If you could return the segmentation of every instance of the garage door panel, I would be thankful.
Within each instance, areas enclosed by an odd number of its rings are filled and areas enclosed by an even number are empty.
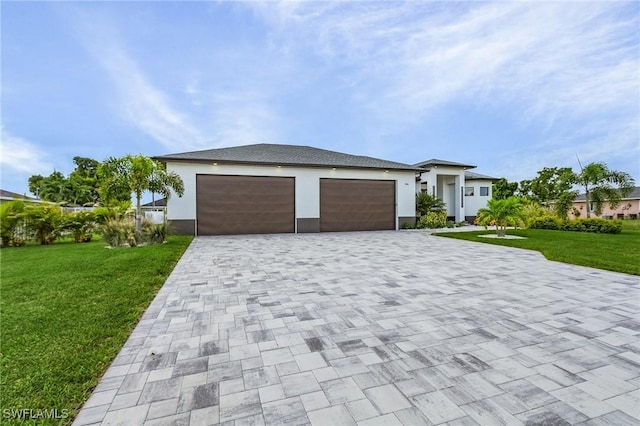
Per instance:
[[[395,229],[396,216],[395,209],[395,181],[342,179],[320,179],[320,231],[353,231],[376,230],[388,230]]]
[[[197,203],[198,235],[286,233],[295,231],[295,178],[240,176],[212,175],[197,175]]]

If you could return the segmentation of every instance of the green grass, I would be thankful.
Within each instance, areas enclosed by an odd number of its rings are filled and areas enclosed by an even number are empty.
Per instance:
[[[187,236],[170,236],[165,244],[145,247],[108,249],[99,241],[83,244],[63,242],[47,246],[30,246],[1,249],[0,317],[0,408],[5,409],[46,409],[69,410],[70,418],[61,422],[66,424],[74,417],[125,342],[140,317],[168,276],[192,239]]]
[[[619,234],[601,234],[577,232],[527,229],[523,230],[508,230],[506,234],[522,236],[528,239],[492,239],[482,238],[477,236],[495,232],[495,230],[451,233],[439,233],[433,235],[472,241],[540,251],[547,259],[556,261],[602,269],[636,275],[640,275],[640,221],[623,221],[623,231]]]

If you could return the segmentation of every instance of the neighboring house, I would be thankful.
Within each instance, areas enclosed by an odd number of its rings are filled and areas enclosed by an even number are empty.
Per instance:
[[[185,190],[183,197],[172,196],[167,203],[168,218],[177,232],[199,235],[342,231],[398,229],[405,223],[415,223],[415,179],[417,168],[411,165],[369,157],[348,154],[305,146],[266,144],[251,145],[172,154],[154,158],[167,164],[167,171],[178,173],[184,182]]]
[[[27,196],[23,194],[19,194],[11,191],[0,189],[0,202],[13,201],[24,201],[33,203],[37,203],[42,201]]]
[[[623,198],[621,202],[616,209],[611,209],[606,201],[602,209],[602,213],[600,217],[607,218],[620,219],[624,218],[631,219],[638,219],[640,214],[640,187],[635,187],[632,193]],[[583,218],[587,217],[587,211],[586,194],[580,194],[575,199],[572,206],[580,213],[578,217]],[[593,218],[595,215],[593,205],[589,206]],[[571,218],[577,217],[571,210],[569,214]]]
[[[492,198],[492,184],[499,179],[468,171],[477,166],[438,159],[431,159],[413,165],[424,170],[417,173],[416,182],[416,192],[426,192],[442,200],[445,204],[448,217],[457,222],[465,221],[473,222],[480,208],[486,207],[487,201]]]

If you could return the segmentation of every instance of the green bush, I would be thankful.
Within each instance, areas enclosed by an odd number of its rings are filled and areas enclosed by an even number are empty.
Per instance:
[[[429,194],[425,192],[421,192],[416,194],[416,211],[419,217],[423,216],[429,212],[438,212],[443,211],[445,207],[445,203],[441,200],[436,197]]]
[[[58,205],[26,205],[23,214],[25,220],[27,229],[33,233],[35,239],[39,244],[44,245],[53,243],[60,235],[62,228],[62,214]]]
[[[91,211],[79,211],[77,212],[70,213],[63,217],[63,228],[71,233],[76,243],[89,242],[91,241],[96,227],[95,221],[97,216]]]
[[[25,203],[21,201],[8,201],[10,202],[3,203],[0,208],[0,229],[1,247],[12,247],[23,246],[25,243],[23,233],[20,232],[24,226],[24,218],[23,214],[25,207]]]
[[[530,221],[527,228],[534,229],[559,230],[563,223],[557,216],[551,215],[544,215],[546,216],[539,217]]]
[[[446,227],[447,223],[447,213],[444,211],[435,212],[431,211],[432,212],[428,212],[420,217],[417,223],[416,228],[421,229],[428,228],[432,229],[437,228],[442,228]]]
[[[416,227],[416,223],[415,223],[406,222],[401,225],[401,229],[415,229]]]
[[[597,233],[616,234],[620,233],[622,229],[622,222],[617,220],[609,220],[597,218],[567,220],[563,221],[554,216],[547,216],[534,220],[529,226],[530,229],[539,229],[558,230],[578,232],[588,232]]]
[[[535,220],[545,217],[550,216],[555,216],[548,207],[545,207],[536,202],[532,201],[526,201],[523,207],[524,219],[525,226],[529,227],[531,223]]]

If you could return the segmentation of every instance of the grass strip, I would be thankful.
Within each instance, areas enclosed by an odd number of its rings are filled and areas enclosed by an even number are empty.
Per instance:
[[[6,410],[57,410],[59,415],[66,409],[70,417],[64,419],[38,420],[38,424],[65,424],[70,422],[121,348],[140,318],[192,240],[190,236],[170,236],[165,244],[144,247],[107,249],[103,242],[80,244],[64,242],[46,246],[30,246],[1,249],[0,309],[0,402],[2,423],[11,423]]]
[[[623,225],[623,231],[619,234],[603,234],[563,231],[526,229],[520,230],[508,230],[506,234],[525,237],[527,239],[515,239],[483,238],[478,236],[496,232],[491,229],[486,231],[439,233],[433,234],[439,236],[477,242],[540,251],[547,259],[561,262],[636,275],[640,275],[640,229],[634,225]]]

